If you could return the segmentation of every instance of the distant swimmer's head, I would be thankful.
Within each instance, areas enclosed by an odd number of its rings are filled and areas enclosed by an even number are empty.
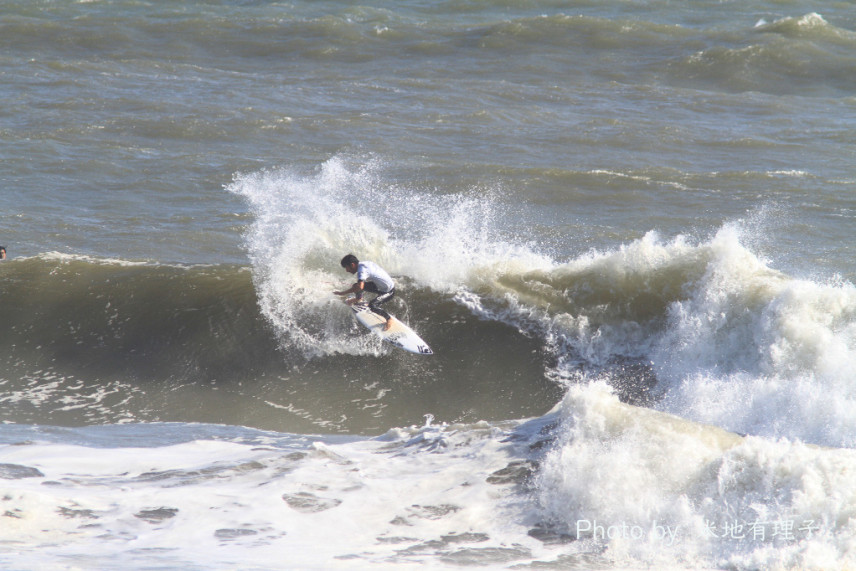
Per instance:
[[[352,254],[349,254],[342,258],[340,265],[350,273],[356,273],[356,268],[359,263],[358,258]]]
[[[0,246],[0,260],[5,259],[6,257],[6,250],[5,246]]]

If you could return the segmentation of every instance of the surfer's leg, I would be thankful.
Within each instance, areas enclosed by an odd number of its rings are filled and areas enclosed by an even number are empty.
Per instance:
[[[395,293],[395,289],[391,289],[389,292],[378,294],[369,304],[370,309],[375,313],[386,319],[387,321],[385,329],[388,329],[391,324],[391,316],[384,310],[380,306],[394,297]]]

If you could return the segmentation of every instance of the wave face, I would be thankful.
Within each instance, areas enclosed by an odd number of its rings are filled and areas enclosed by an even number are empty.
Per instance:
[[[15,349],[5,354],[2,377],[5,420],[37,424],[66,424],[124,422],[134,420],[157,420],[174,406],[176,411],[185,408],[190,421],[200,404],[184,393],[196,385],[215,386],[219,383],[236,383],[262,375],[271,358],[264,356],[276,348],[264,332],[253,326],[259,319],[251,280],[245,267],[171,266],[55,254],[48,254],[6,263],[2,291],[7,326],[0,333],[4,345]],[[197,411],[204,418],[211,414]]]
[[[378,433],[390,425],[406,425],[430,412],[445,420],[518,417],[536,413],[556,400],[560,390],[542,376],[543,363],[551,358],[538,344],[507,325],[480,321],[455,304],[450,296],[417,289],[408,292],[407,304],[421,319],[413,322],[446,357],[436,361],[414,361],[363,332],[343,305],[332,305],[329,285],[307,288],[301,298],[291,294],[273,317],[287,316],[290,329],[264,318],[250,270],[239,266],[180,266],[48,254],[10,261],[3,267],[5,280],[0,288],[7,326],[0,333],[0,342],[11,349],[2,357],[3,420],[32,424],[75,425],[151,421],[211,422],[253,426],[291,432],[323,432]],[[472,381],[485,392],[463,392],[460,383]],[[449,327],[471,342],[462,344],[448,334]],[[443,398],[440,391],[458,391],[459,398]],[[505,379],[498,386],[488,383],[495,378]]]

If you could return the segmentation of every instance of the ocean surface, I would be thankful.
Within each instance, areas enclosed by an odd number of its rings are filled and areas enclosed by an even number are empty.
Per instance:
[[[851,2],[603,0],[504,1],[0,0],[0,242],[9,254],[0,264],[0,567],[6,570],[551,569],[832,569],[856,567],[856,13]],[[398,280],[398,296],[386,306],[432,345],[433,357],[406,354],[363,331],[333,292],[351,284],[338,262],[347,252],[381,264]]]

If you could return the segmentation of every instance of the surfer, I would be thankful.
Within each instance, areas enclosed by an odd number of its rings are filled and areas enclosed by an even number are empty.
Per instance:
[[[346,303],[350,305],[360,302],[365,291],[377,294],[369,304],[370,309],[375,313],[386,319],[384,330],[388,330],[391,325],[391,316],[385,311],[380,306],[394,297],[395,293],[395,283],[388,273],[375,263],[370,261],[360,262],[357,257],[352,254],[348,254],[340,261],[341,265],[348,273],[356,274],[357,280],[348,290],[332,292],[336,295],[344,296],[353,293],[355,297],[347,299]]]

